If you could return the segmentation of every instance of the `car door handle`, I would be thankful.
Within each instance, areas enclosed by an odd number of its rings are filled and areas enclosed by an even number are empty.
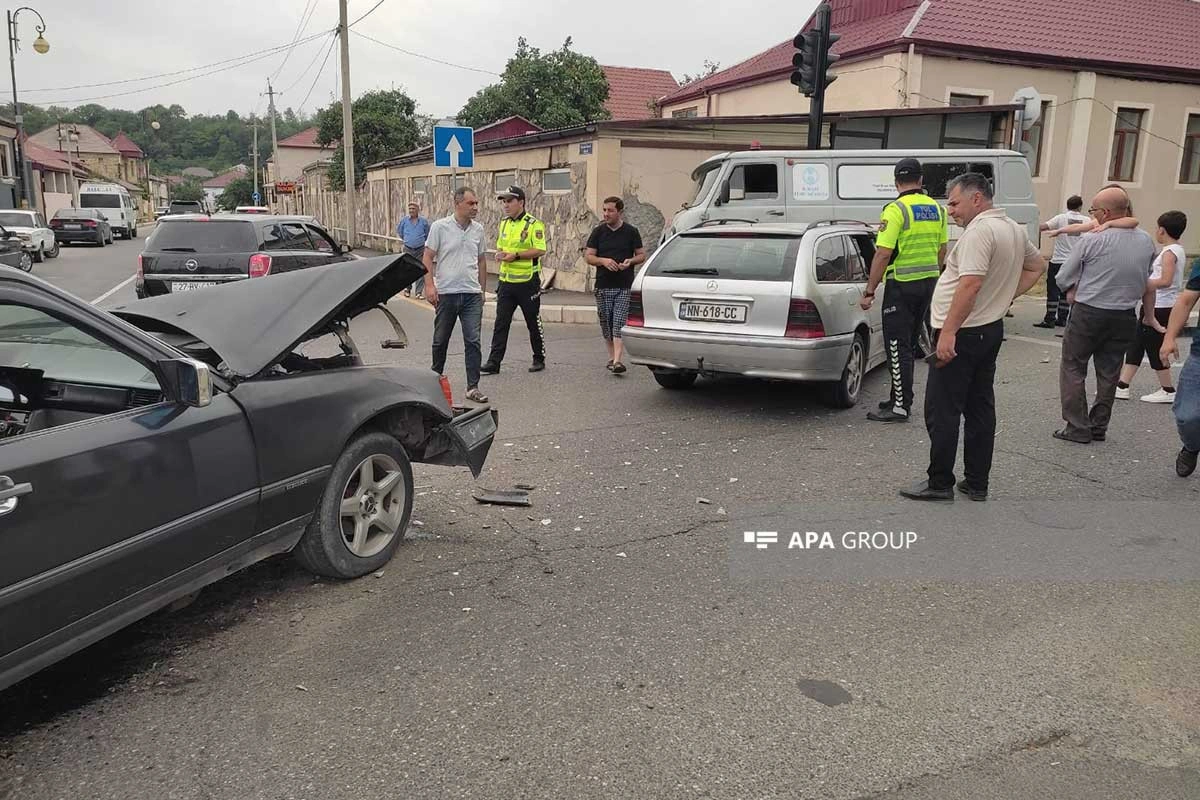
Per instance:
[[[17,507],[18,497],[33,493],[33,486],[29,483],[16,484],[6,476],[0,476],[0,515],[8,514]]]
[[[768,215],[777,216],[784,216],[786,212],[778,210],[771,210],[767,212]]]

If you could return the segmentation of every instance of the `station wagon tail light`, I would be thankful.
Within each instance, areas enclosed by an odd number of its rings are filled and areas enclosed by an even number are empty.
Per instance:
[[[139,282],[144,278],[143,259],[144,255],[139,254],[137,262],[136,274],[136,278]]]
[[[270,272],[273,258],[269,255],[261,253],[256,253],[250,256],[249,263],[249,277],[253,278],[267,276]]]
[[[439,380],[440,386],[448,405],[453,409],[452,391],[450,383],[448,379],[445,375],[440,375]]]
[[[642,300],[642,293],[639,291],[632,291],[630,297],[626,325],[632,327],[644,327],[644,312]]]
[[[794,298],[790,302],[785,337],[808,339],[823,338],[825,333],[819,312],[814,304],[810,300]]]
[[[62,223],[59,219],[52,219],[49,224],[52,229],[61,227]]]

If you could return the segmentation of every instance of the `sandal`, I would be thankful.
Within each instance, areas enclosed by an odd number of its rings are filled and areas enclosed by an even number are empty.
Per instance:
[[[606,365],[606,369],[610,371],[612,371],[614,366],[614,362],[613,360],[609,360]]]
[[[615,361],[611,369],[614,374],[621,374],[626,372],[627,368],[623,363]]]

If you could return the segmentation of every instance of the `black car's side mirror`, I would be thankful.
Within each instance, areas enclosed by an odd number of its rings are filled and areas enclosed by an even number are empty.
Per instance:
[[[210,368],[197,360],[185,358],[159,361],[158,365],[161,371],[165,385],[164,389],[168,400],[196,408],[209,406],[212,399],[212,382]]]
[[[348,254],[354,251],[354,247],[349,244],[339,244],[339,252],[342,254]]]
[[[721,184],[718,197],[715,205],[723,205],[728,203],[730,199],[730,185],[728,180],[724,180]]]

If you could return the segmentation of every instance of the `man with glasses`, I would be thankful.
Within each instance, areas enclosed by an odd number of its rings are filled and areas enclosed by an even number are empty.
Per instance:
[[[506,350],[509,331],[515,310],[520,306],[528,329],[533,357],[529,372],[545,370],[545,349],[540,310],[540,259],[547,252],[545,224],[525,211],[526,197],[523,189],[514,185],[498,195],[503,204],[505,216],[499,223],[496,258],[499,263],[499,280],[496,315],[489,358],[480,371],[484,374],[498,374]]]
[[[1105,440],[1124,356],[1137,334],[1137,305],[1146,292],[1156,252],[1153,240],[1145,231],[1109,225],[1105,229],[1083,236],[1057,275],[1058,286],[1073,305],[1064,335],[1060,373],[1060,401],[1065,427],[1052,433],[1055,439],[1083,444]],[[1105,188],[1096,196],[1088,212],[1100,227],[1132,216],[1128,195],[1121,188]],[[1089,410],[1086,386],[1089,360],[1095,363],[1097,389],[1094,403]]]

